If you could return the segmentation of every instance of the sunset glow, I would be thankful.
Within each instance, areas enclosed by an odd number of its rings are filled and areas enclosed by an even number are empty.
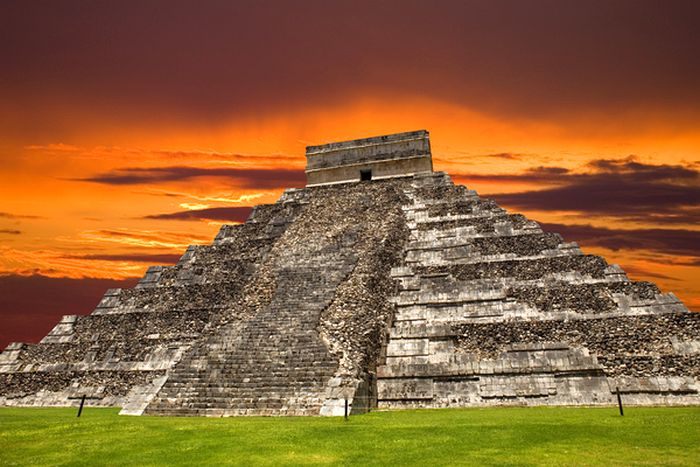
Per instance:
[[[690,309],[700,310],[700,71],[698,35],[691,21],[693,4],[677,3],[677,11],[655,11],[665,6],[652,2],[568,6],[556,14],[543,4],[540,13],[514,5],[510,9],[455,3],[430,9],[418,1],[394,8],[304,2],[304,15],[283,12],[289,3],[270,10],[213,3],[201,10],[188,2],[149,3],[140,7],[73,3],[39,7],[10,2],[0,7],[8,37],[0,47],[4,70],[0,72],[0,159],[0,292],[0,347],[15,340],[40,338],[62,314],[89,312],[100,296],[50,305],[51,313],[31,311],[38,304],[28,298],[51,278],[77,289],[95,279],[134,281],[152,264],[173,264],[189,244],[210,243],[222,223],[243,222],[254,205],[275,202],[285,188],[304,186],[304,146],[424,128],[430,131],[435,168],[511,210],[521,212],[612,263],[619,263],[634,279],[649,280],[678,295]],[[657,24],[646,19],[662,16]]]

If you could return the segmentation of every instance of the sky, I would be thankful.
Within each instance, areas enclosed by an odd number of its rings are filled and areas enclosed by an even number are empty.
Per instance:
[[[430,131],[434,168],[514,211],[522,212],[590,252],[622,266],[634,280],[650,280],[680,297],[692,310],[700,310],[700,36],[697,32],[700,5],[694,1],[373,1],[144,1],[134,2],[5,0],[0,7],[0,348],[13,341],[37,342],[65,314],[89,314],[108,287],[132,287],[150,264],[173,264],[190,244],[209,244],[222,223],[244,222],[253,205],[274,202],[286,187],[304,186],[305,146],[423,128]]]

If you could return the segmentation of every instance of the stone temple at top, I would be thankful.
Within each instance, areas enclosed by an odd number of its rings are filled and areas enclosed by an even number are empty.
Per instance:
[[[90,405],[122,407],[122,414],[213,416],[258,415],[343,415],[346,399],[353,414],[375,409],[513,405],[614,405],[618,392],[626,404],[649,405],[700,404],[700,314],[689,312],[680,300],[651,283],[630,280],[621,267],[607,263],[520,214],[509,212],[465,187],[453,184],[448,174],[433,171],[428,132],[418,131],[307,147],[307,187],[286,190],[276,203],[256,206],[245,224],[223,225],[211,244],[190,246],[175,266],[151,266],[134,289],[109,289],[91,315],[66,315],[39,344],[10,343],[0,355],[0,406],[73,406],[85,395]]]
[[[307,161],[306,173],[308,186],[344,183],[355,181],[366,181],[397,177],[404,177],[432,171],[432,160],[428,132],[424,130],[327,144],[319,146],[309,146],[306,153]]]

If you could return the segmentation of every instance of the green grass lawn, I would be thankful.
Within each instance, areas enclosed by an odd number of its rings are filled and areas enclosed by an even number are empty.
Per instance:
[[[0,465],[112,465],[285,464],[436,465],[459,464],[506,465],[700,465],[700,407],[666,408],[627,408],[624,417],[619,416],[616,408],[514,408],[458,409],[381,412],[351,417],[347,422],[340,418],[227,418],[223,419],[117,416],[118,409],[88,408],[76,419],[76,410],[61,408],[30,409],[0,408]]]

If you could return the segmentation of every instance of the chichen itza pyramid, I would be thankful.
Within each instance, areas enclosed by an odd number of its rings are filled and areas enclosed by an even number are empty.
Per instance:
[[[175,267],[152,266],[133,290],[109,289],[90,316],[65,316],[39,344],[11,343],[0,355],[0,406],[74,405],[85,394],[92,405],[121,407],[124,414],[229,416],[236,415],[342,415],[346,397],[354,414],[377,408],[447,407],[502,405],[614,405],[617,387],[627,404],[700,404],[700,314],[691,312],[671,293],[663,293],[652,283],[631,281],[620,267],[588,254],[520,214],[511,214],[465,187],[454,185],[447,173],[433,172],[428,132],[418,131],[307,148],[307,188],[286,190],[275,204],[257,206],[243,225],[224,225],[211,245],[189,247]]]

